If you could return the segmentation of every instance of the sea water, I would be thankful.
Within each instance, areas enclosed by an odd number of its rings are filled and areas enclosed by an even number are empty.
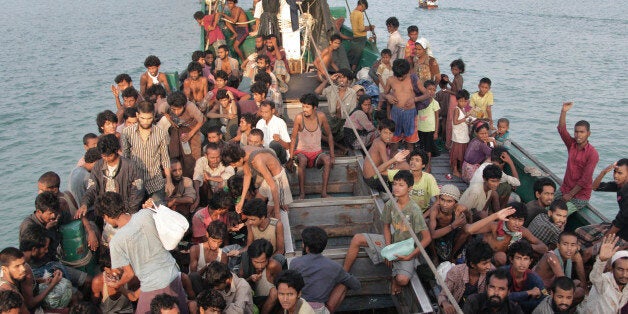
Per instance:
[[[0,22],[0,64],[2,100],[0,104],[0,200],[1,204],[0,247],[17,244],[18,227],[23,218],[33,212],[38,176],[47,171],[55,171],[62,177],[62,190],[66,188],[68,175],[84,152],[81,141],[86,132],[98,133],[95,121],[96,114],[106,109],[116,110],[110,88],[114,77],[121,73],[130,73],[137,88],[145,57],[152,54],[160,57],[163,71],[180,71],[187,66],[192,51],[199,49],[199,28],[192,16],[199,7],[198,0],[172,1],[93,2],[60,0],[55,2],[4,2]],[[568,115],[568,130],[577,120],[586,119],[592,124],[591,142],[597,149],[601,158],[594,175],[612,162],[628,155],[625,137],[628,99],[624,90],[628,83],[625,66],[628,55],[628,4],[621,1],[504,1],[487,0],[465,1],[441,1],[438,10],[418,10],[418,1],[395,1],[371,0],[367,13],[376,30],[380,49],[385,47],[387,36],[385,20],[394,15],[400,20],[400,33],[406,38],[406,27],[413,24],[420,27],[420,35],[429,39],[442,73],[450,74],[449,62],[462,57],[466,64],[464,88],[474,92],[481,77],[489,77],[493,82],[492,90],[495,96],[494,119],[505,117],[511,120],[511,136],[562,178],[568,154],[555,129],[563,101],[574,101],[575,105]],[[613,218],[618,208],[614,193],[595,193],[591,202],[608,217]],[[345,6],[344,1],[333,0],[330,6]],[[243,8],[250,8],[250,1],[240,1]],[[352,10],[357,1],[349,0]]]

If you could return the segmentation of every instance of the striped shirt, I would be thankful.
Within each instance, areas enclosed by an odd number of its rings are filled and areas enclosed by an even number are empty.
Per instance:
[[[167,133],[158,127],[152,126],[147,140],[145,142],[141,137],[138,123],[123,130],[121,139],[123,156],[136,162],[144,179],[146,191],[149,195],[162,189],[165,187],[165,179],[162,174],[162,169],[169,169],[170,165],[168,149],[169,138]]]

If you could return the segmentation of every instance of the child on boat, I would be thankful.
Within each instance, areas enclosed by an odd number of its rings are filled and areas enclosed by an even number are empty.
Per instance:
[[[405,161],[406,156],[411,152],[408,150],[401,150],[397,152],[393,152],[389,146],[395,130],[395,122],[389,119],[384,119],[379,122],[378,128],[380,136],[376,138],[368,152],[374,163],[377,168],[374,169],[370,162],[365,161],[363,169],[363,175],[365,183],[371,188],[381,192],[386,191],[377,177],[377,172],[384,172],[390,169],[409,169],[409,167]],[[396,154],[391,158],[392,153]]]
[[[456,97],[457,101],[456,104],[457,106],[451,116],[451,139],[452,143],[450,153],[450,164],[454,176],[459,177],[461,176],[461,169],[467,147],[470,140],[468,126],[467,122],[468,116],[464,109],[468,103],[469,97],[469,92],[463,89],[457,93]]]
[[[506,147],[510,147],[511,143],[509,131],[509,120],[506,118],[499,118],[497,124],[497,129],[491,136],[496,139],[495,140],[497,145]]]
[[[385,246],[412,238],[410,232],[401,215],[395,210],[394,201],[405,217],[424,248],[431,244],[431,237],[420,208],[410,197],[410,192],[414,184],[414,179],[411,171],[401,170],[394,177],[392,192],[394,197],[387,202],[382,213],[383,235],[362,233],[354,236],[347,252],[343,267],[345,271],[349,272],[357,257],[360,247],[368,247],[367,253],[375,265],[384,262],[391,268],[393,276],[391,290],[392,295],[400,293],[402,287],[407,285],[414,274],[420,249],[416,248],[409,254],[404,256],[396,255],[396,260],[390,261],[383,258],[380,253]]]
[[[418,111],[418,119],[417,124],[418,134],[420,139],[419,146],[427,153],[428,159],[424,163],[426,166],[426,171],[431,173],[431,157],[438,154],[438,150],[435,141],[438,137],[439,121],[439,115],[440,107],[438,102],[434,98],[436,91],[436,83],[431,80],[424,81],[424,86],[426,90],[426,94],[432,97],[427,101],[430,101],[429,105],[425,108]]]
[[[480,81],[478,87],[478,91],[471,95],[470,102],[470,106],[472,110],[472,115],[477,118],[487,120],[489,123],[491,130],[495,130],[492,117],[493,94],[490,90],[492,82],[489,78],[484,77]]]

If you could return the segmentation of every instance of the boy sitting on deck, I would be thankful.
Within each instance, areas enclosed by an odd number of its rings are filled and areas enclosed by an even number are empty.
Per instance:
[[[391,159],[391,152],[389,147],[395,128],[395,124],[392,120],[384,119],[379,122],[378,130],[379,129],[380,136],[376,138],[368,152],[374,163],[377,168],[374,169],[369,161],[365,159],[363,170],[363,175],[365,183],[371,188],[381,192],[385,190],[378,179],[376,173],[390,168],[403,169],[410,169],[405,162],[405,157],[410,153],[407,150],[398,152]]]
[[[413,230],[421,241],[421,245],[425,248],[431,243],[431,236],[420,209],[417,204],[410,199],[410,192],[414,183],[413,174],[406,170],[401,170],[394,177],[392,192],[395,199],[390,199],[386,204],[382,214],[383,235],[362,233],[353,237],[344,262],[344,270],[349,272],[356,259],[360,247],[369,247],[368,254],[375,265],[384,261],[388,266],[392,266],[392,273],[393,277],[391,291],[393,295],[400,293],[402,287],[407,285],[414,274],[417,263],[417,257],[419,253],[419,247],[408,255],[404,256],[396,255],[397,259],[393,261],[384,260],[380,254],[382,248],[388,245],[406,240],[411,237],[410,231],[403,221],[403,217],[396,211],[393,202],[396,202],[402,213],[407,219]]]
[[[419,207],[424,214],[429,208],[431,198],[438,196],[440,192],[436,181],[433,175],[424,171],[425,166],[429,163],[429,159],[428,155],[425,151],[418,149],[414,149],[405,159],[410,167],[410,171],[413,175],[414,183],[411,187],[410,197]],[[392,183],[394,177],[400,170],[387,170],[388,180]]]

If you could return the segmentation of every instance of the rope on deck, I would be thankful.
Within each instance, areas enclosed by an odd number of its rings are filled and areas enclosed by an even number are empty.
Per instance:
[[[441,278],[429,256],[421,244],[406,216],[402,212],[397,203],[393,201],[394,208],[401,217],[406,228],[411,231],[410,234],[419,250],[436,279],[441,288],[445,293],[447,298],[456,310],[459,313],[463,313],[457,302],[449,290],[445,282],[444,278]],[[377,169],[377,167],[369,154],[367,149],[356,129],[355,125],[351,119],[349,119],[349,114],[343,106],[340,106],[343,113],[346,116],[350,126],[360,145],[365,157],[374,169]],[[376,171],[377,177],[391,200],[394,198],[387,184],[379,171]],[[320,60],[321,64],[324,64],[321,56],[321,52],[313,36],[310,34],[310,40],[316,52],[316,57]],[[326,68],[324,75],[332,88],[332,90],[338,97],[339,100],[338,88],[334,85]]]

